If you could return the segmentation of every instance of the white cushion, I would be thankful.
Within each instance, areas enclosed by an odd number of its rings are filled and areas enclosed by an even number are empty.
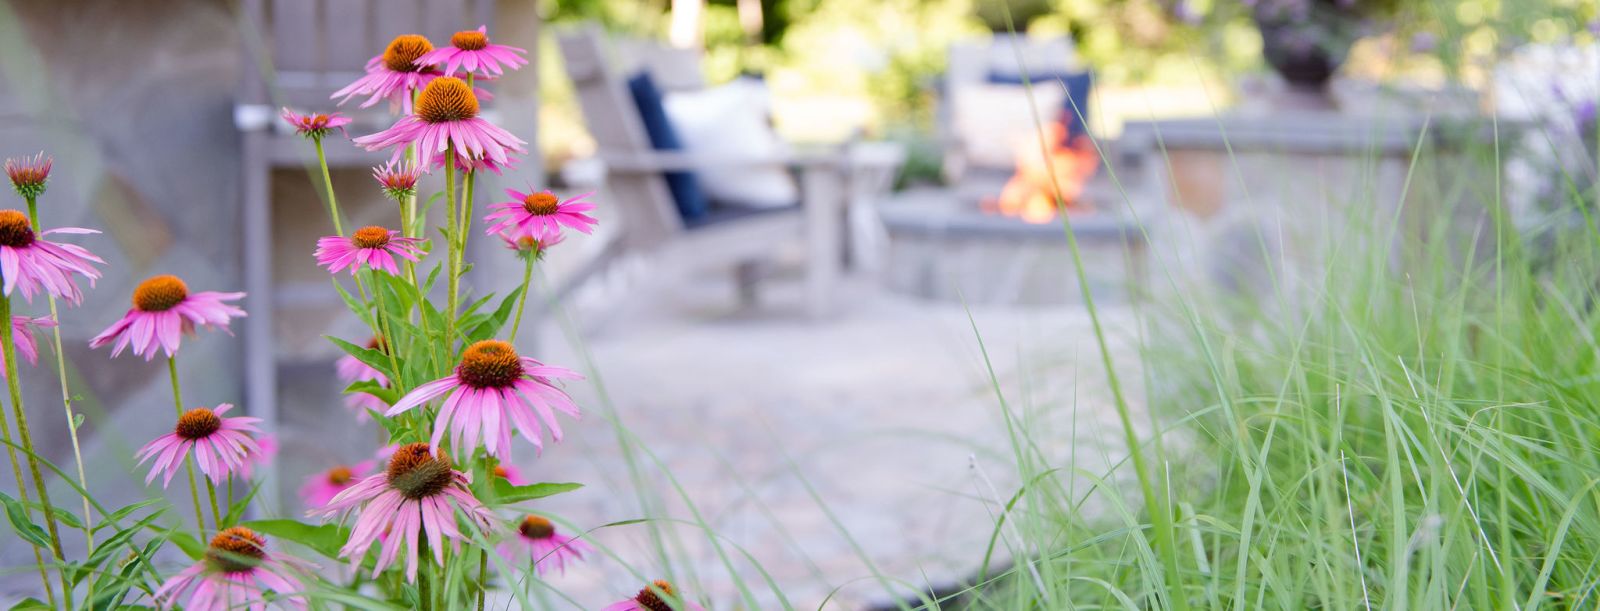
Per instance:
[[[998,84],[967,84],[952,90],[951,118],[953,131],[969,164],[980,167],[999,168],[1013,168],[1019,146],[1038,147],[1038,126],[1059,120],[1065,95],[1059,86],[1042,85],[1031,88],[1034,104],[1030,107],[1028,90],[1020,85]],[[1037,123],[1029,108],[1037,109]]]
[[[1057,74],[1075,71],[1077,66],[1074,44],[1068,36],[1045,39],[1031,38],[1024,34],[1013,36],[998,33],[986,50],[989,73],[1017,80],[1023,74]]]
[[[769,123],[770,101],[765,85],[753,79],[739,79],[723,85],[702,90],[674,92],[667,95],[663,102],[666,113],[688,152],[694,155],[720,159],[770,158],[784,155],[788,149]],[[794,204],[799,200],[798,186],[784,165],[774,165],[769,167],[737,166],[697,168],[696,174],[709,199],[719,203],[761,208],[781,207]]]

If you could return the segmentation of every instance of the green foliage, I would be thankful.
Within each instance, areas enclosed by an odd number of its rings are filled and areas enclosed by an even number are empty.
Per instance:
[[[302,545],[330,559],[338,559],[338,552],[350,535],[349,529],[336,524],[309,525],[297,521],[284,519],[246,521],[244,525],[256,531]]]
[[[34,523],[29,516],[26,508],[21,502],[6,494],[0,492],[0,504],[3,504],[7,519],[18,536],[34,545],[49,549],[51,544],[48,535],[43,528]]]
[[[548,497],[582,488],[582,484],[572,483],[541,483],[529,485],[515,486],[502,479],[496,479],[494,499],[499,503],[508,505],[524,501]]]
[[[1003,405],[1024,486],[1015,491],[994,536],[1028,551],[1012,569],[971,583],[944,601],[953,607],[991,609],[1054,608],[1066,599],[1083,605],[1162,609],[1595,608],[1594,570],[1600,549],[1600,360],[1600,231],[1592,192],[1552,205],[1571,221],[1548,236],[1525,236],[1493,194],[1477,190],[1497,157],[1492,141],[1459,152],[1422,147],[1407,179],[1409,210],[1383,212],[1388,202],[1356,200],[1298,258],[1306,285],[1278,285],[1235,298],[1175,289],[1155,303],[1141,347],[1147,395],[1163,433],[1160,445],[1147,439],[1128,450],[1160,461],[1157,501],[1133,498],[1128,463],[1105,469],[1061,462],[1039,451],[1065,433],[1043,424],[1065,419],[1054,405],[1021,410]],[[1160,540],[1163,517],[1172,524],[1173,540]],[[1101,518],[1082,511],[1089,504],[1108,508]]]

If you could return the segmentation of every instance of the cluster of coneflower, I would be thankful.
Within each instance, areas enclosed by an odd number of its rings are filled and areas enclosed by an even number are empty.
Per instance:
[[[366,74],[332,96],[345,102],[365,95],[364,108],[385,101],[402,116],[389,128],[353,141],[368,150],[394,150],[388,162],[372,171],[382,192],[398,203],[397,229],[370,225],[346,233],[329,176],[322,141],[352,124],[346,116],[282,110],[282,119],[314,145],[335,234],[318,239],[314,256],[372,334],[366,345],[335,341],[347,354],[336,364],[354,420],[379,420],[385,439],[370,461],[332,467],[310,478],[299,491],[309,516],[335,523],[345,538],[335,555],[356,568],[352,583],[333,583],[309,561],[267,549],[268,524],[239,522],[243,502],[234,495],[235,480],[249,485],[277,450],[275,441],[258,428],[258,418],[228,415],[233,405],[190,406],[182,397],[176,361],[183,339],[202,327],[226,330],[244,293],[194,291],[178,276],[157,274],[135,287],[127,314],[92,339],[90,346],[167,360],[176,419],[172,429],[140,448],[135,457],[150,465],[146,480],[167,487],[180,472],[186,473],[198,542],[209,541],[192,565],[167,577],[149,594],[157,605],[202,610],[307,605],[313,585],[377,587],[385,598],[423,608],[482,603],[492,580],[488,567],[528,566],[536,573],[563,569],[592,550],[581,538],[563,534],[551,520],[519,509],[511,519],[497,512],[501,492],[525,499],[535,496],[509,461],[517,436],[541,451],[547,435],[558,442],[563,435],[557,412],[576,419],[581,413],[561,385],[582,376],[518,353],[514,346],[535,263],[570,230],[588,234],[596,223],[585,195],[563,200],[547,191],[506,191],[511,200],[489,205],[483,229],[524,260],[523,281],[491,315],[465,303],[460,285],[473,218],[473,190],[478,174],[514,169],[526,143],[480,116],[481,84],[527,63],[524,50],[491,43],[482,28],[455,33],[448,47],[436,48],[422,35],[400,35],[366,65]],[[28,211],[0,210],[0,320],[0,350],[17,430],[0,418],[23,508],[51,506],[30,436],[17,375],[17,354],[36,364],[35,329],[51,329],[81,489],[85,485],[75,415],[55,320],[58,301],[70,306],[83,302],[78,280],[96,281],[105,262],[79,245],[53,241],[55,236],[98,233],[85,228],[41,228],[36,210],[53,164],[43,155],[6,161],[7,174]],[[61,549],[58,521],[84,528],[91,560],[97,554],[90,497],[84,492],[83,520],[43,510],[47,531],[31,537],[49,605],[71,608],[79,581]],[[431,240],[417,206],[420,177],[437,170],[445,175],[446,226]],[[700,609],[661,580],[606,609]],[[12,315],[12,295],[47,297],[49,316]],[[435,255],[446,285],[443,304],[430,301],[433,274],[417,273]],[[105,604],[90,584],[85,606]],[[338,281],[347,271],[357,288],[353,294]],[[23,466],[30,472],[37,503],[29,497]]]

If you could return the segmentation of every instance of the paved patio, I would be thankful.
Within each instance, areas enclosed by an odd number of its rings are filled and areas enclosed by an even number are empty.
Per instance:
[[[873,569],[891,582],[940,585],[976,571],[992,528],[995,497],[1010,497],[1018,481],[998,406],[972,326],[961,304],[929,302],[893,295],[859,279],[847,283],[838,315],[814,322],[798,314],[798,283],[770,286],[762,307],[740,310],[731,303],[732,290],[713,282],[637,289],[609,312],[575,312],[581,349],[554,323],[544,326],[539,359],[583,368],[582,349],[589,352],[615,412],[610,412],[594,383],[575,386],[572,391],[593,417],[567,427],[568,439],[536,459],[523,455],[523,470],[532,480],[584,482],[589,487],[536,505],[586,527],[651,516],[680,520],[663,524],[660,541],[642,524],[604,528],[592,536],[630,564],[607,559],[583,564],[550,583],[585,609],[630,593],[643,577],[671,575],[689,591],[706,593],[717,608],[740,608],[732,571],[750,587],[762,609],[781,606],[745,553],[756,559],[795,608],[859,608],[889,600]],[[971,312],[1012,409],[1038,413],[1030,427],[1057,460],[1097,470],[1122,453],[1114,413],[1108,405],[1086,313],[1081,307],[1017,308],[986,306]],[[1132,362],[1132,310],[1122,306],[1105,314],[1122,360]],[[629,453],[650,491],[651,509],[644,509],[630,484]],[[731,572],[696,521],[714,531],[733,567]],[[635,436],[640,444],[625,451],[620,436]],[[1071,443],[1074,405],[1078,444]],[[674,559],[668,568],[657,549]]]

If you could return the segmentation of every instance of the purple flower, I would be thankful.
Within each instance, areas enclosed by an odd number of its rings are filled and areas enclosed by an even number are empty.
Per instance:
[[[575,418],[580,417],[579,411],[568,395],[553,384],[555,379],[582,379],[577,373],[563,368],[547,366],[532,358],[519,356],[509,343],[497,340],[482,340],[467,347],[453,375],[418,386],[385,413],[391,417],[422,405],[435,398],[448,395],[437,413],[430,442],[437,447],[448,429],[452,434],[452,446],[459,451],[483,445],[488,455],[502,458],[509,456],[513,428],[537,448],[542,448],[541,420],[550,428],[554,440],[561,441],[562,433],[552,408]]]
[[[372,574],[376,576],[395,562],[403,545],[407,552],[406,576],[411,583],[416,581],[420,543],[424,536],[437,564],[444,565],[444,539],[449,539],[453,548],[459,550],[460,541],[469,538],[458,529],[455,511],[460,510],[474,527],[487,530],[498,520],[493,512],[476,499],[468,487],[470,481],[467,475],[452,468],[447,457],[434,455],[427,443],[413,443],[396,449],[385,471],[368,477],[334,496],[325,506],[311,511],[310,515],[327,517],[358,513],[351,535],[339,553],[341,557],[359,561],[380,538],[383,544]]]

